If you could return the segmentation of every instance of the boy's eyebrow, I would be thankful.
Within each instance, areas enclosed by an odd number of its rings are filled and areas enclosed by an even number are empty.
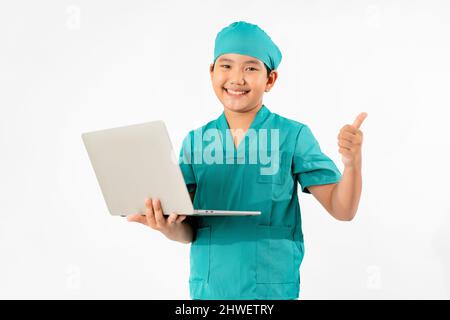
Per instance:
[[[249,61],[245,61],[244,64],[251,64],[260,65],[258,61],[256,60],[247,60]],[[232,59],[226,58],[220,58],[218,62],[235,62]]]

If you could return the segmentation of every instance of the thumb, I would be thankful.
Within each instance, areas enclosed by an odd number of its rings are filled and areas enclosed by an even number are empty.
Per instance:
[[[359,129],[361,125],[365,119],[368,115],[366,112],[363,112],[359,114],[356,118],[352,125],[358,129]]]

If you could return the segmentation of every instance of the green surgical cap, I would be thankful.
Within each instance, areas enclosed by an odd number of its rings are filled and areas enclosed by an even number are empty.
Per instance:
[[[256,25],[242,21],[238,21],[230,24],[230,25],[222,29],[217,35],[215,40],[214,59],[214,64],[218,57],[224,54],[232,53],[251,56],[260,60],[266,64],[271,70],[276,70],[281,61],[282,57],[281,52],[277,46],[265,32],[261,28]]]

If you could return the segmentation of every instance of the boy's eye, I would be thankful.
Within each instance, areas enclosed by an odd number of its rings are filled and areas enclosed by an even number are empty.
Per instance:
[[[247,67],[246,69],[250,71],[256,71],[259,70],[253,67]],[[229,65],[220,65],[221,67],[227,69],[231,68],[231,66]]]

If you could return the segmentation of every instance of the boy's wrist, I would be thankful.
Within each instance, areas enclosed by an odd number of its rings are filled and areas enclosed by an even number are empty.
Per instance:
[[[360,157],[349,163],[344,164],[344,168],[346,169],[355,170],[355,169],[357,170],[362,168],[362,160]]]

